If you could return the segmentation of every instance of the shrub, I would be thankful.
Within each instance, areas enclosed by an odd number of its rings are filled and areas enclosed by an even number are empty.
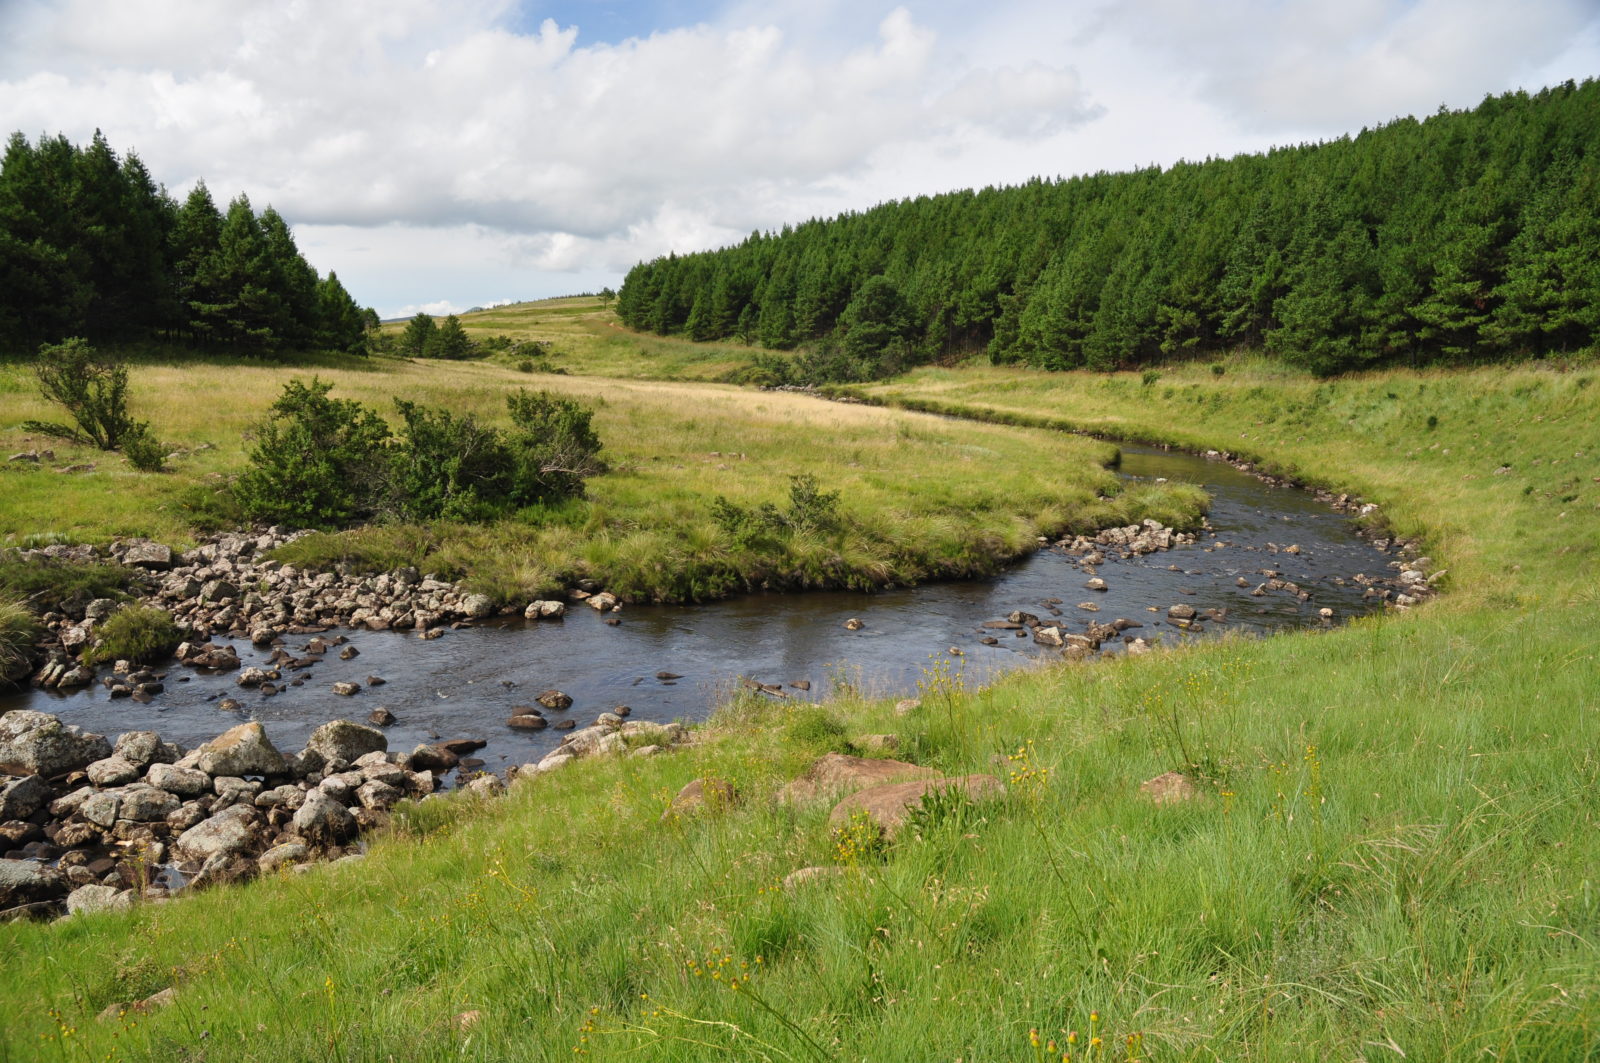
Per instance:
[[[1141,375],[1141,382],[1143,386],[1148,387],[1152,386],[1160,379],[1162,374],[1158,370],[1152,369],[1145,369]]]
[[[1220,362],[1210,364],[1210,371],[1215,377],[1220,377],[1226,374],[1226,366]]]
[[[514,429],[507,433],[462,416],[396,399],[402,428],[392,439],[385,420],[355,401],[329,399],[330,385],[314,380],[309,385],[292,380],[259,433],[251,468],[235,485],[234,494],[248,517],[335,528],[380,515],[414,521],[441,519],[468,521],[488,519],[525,506],[555,502],[580,494],[585,478],[605,469],[597,454],[602,446],[591,425],[592,411],[571,400],[520,390],[506,398]]]
[[[165,448],[149,429],[145,423],[138,424],[123,437],[121,448],[124,456],[132,467],[141,472],[164,472],[166,452]]]
[[[146,426],[133,421],[127,411],[128,369],[119,359],[100,355],[82,338],[72,338],[60,344],[42,346],[34,366],[42,394],[46,400],[63,406],[74,420],[76,427],[52,422],[25,421],[22,427],[26,430],[108,450],[116,449],[128,434],[145,430]]]
[[[109,660],[147,661],[167,655],[181,642],[183,635],[168,611],[150,606],[134,605],[119,609],[96,628],[99,644],[84,652],[83,661],[88,664]]]
[[[763,541],[807,531],[831,532],[839,530],[842,520],[838,510],[839,492],[824,492],[819,489],[815,478],[809,475],[791,476],[789,504],[785,511],[770,503],[764,503],[754,509],[737,505],[720,495],[713,500],[711,513],[714,522],[737,543],[744,546],[753,546]]]
[[[248,517],[314,527],[341,526],[374,515],[383,492],[386,471],[383,447],[390,431],[383,419],[354,400],[328,398],[332,385],[314,378],[309,384],[292,379],[272,409],[271,417],[258,427],[257,444],[250,455],[251,467],[237,482],[233,492]]]

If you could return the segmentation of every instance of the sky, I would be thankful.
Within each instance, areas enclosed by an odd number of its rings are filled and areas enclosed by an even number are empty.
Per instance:
[[[118,152],[133,150],[177,198],[203,179],[220,202],[244,191],[258,210],[272,204],[289,222],[306,257],[387,318],[616,287],[636,261],[734,243],[750,233],[911,196],[1234,154],[1335,137],[1404,116],[1474,106],[1487,94],[1600,76],[1600,0],[985,0],[764,0],[0,0],[0,133],[58,134],[85,144],[98,127]]]

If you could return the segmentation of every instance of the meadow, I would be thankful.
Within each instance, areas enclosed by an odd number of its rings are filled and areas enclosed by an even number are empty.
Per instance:
[[[361,861],[119,913],[0,928],[11,976],[0,982],[0,1058],[217,1060],[644,1059],[699,1060],[1588,1060],[1600,1054],[1600,671],[1593,629],[1600,527],[1595,366],[1581,362],[1318,380],[1240,358],[1160,374],[1049,374],[997,368],[929,369],[860,391],[869,400],[1027,426],[1032,448],[1045,424],[1238,453],[1309,481],[1364,496],[1397,534],[1420,536],[1449,593],[1423,606],[1313,633],[1213,642],[1139,658],[1049,667],[972,690],[954,659],[929,660],[914,711],[848,691],[817,708],[731,695],[689,749],[671,756],[591,763],[517,786],[504,801],[432,800],[416,807]],[[935,801],[892,845],[827,825],[828,806],[779,804],[772,795],[818,754],[872,733],[896,734],[902,757],[950,773],[993,772],[1007,792],[991,802]],[[697,468],[720,492],[759,460],[771,495],[782,429],[768,446],[705,441],[725,419],[780,398],[696,388],[691,437],[701,450],[750,452],[749,462]],[[606,387],[605,423],[674,407],[636,396],[689,395],[652,382]],[[738,796],[695,815],[662,817],[679,786],[706,776],[729,780]],[[911,414],[790,397],[775,421],[868,418]],[[1193,798],[1157,806],[1138,787],[1168,770],[1192,779]],[[101,1009],[172,987],[176,1001],[164,1010],[97,1022]],[[910,419],[911,435],[1003,430],[1005,425]],[[802,866],[838,867],[836,875],[785,888],[783,878]],[[489,367],[465,367],[463,377],[500,383]]]

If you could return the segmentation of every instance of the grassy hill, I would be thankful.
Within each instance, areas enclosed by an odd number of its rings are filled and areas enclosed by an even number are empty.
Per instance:
[[[122,913],[0,928],[11,977],[0,982],[0,1058],[292,1059],[1053,1060],[1582,1060],[1600,1054],[1600,665],[1593,630],[1600,544],[1600,371],[1586,363],[1477,371],[1374,374],[1325,382],[1243,359],[1159,377],[931,369],[863,391],[873,400],[1024,425],[1058,424],[1239,453],[1377,503],[1396,532],[1422,536],[1451,593],[1416,610],[1367,618],[1325,633],[1227,641],[1131,660],[1053,668],[968,690],[954,661],[929,662],[917,710],[852,696],[812,709],[734,697],[684,753],[589,763],[519,786],[501,802],[430,801],[362,861]],[[721,388],[549,377],[537,381],[606,397],[602,430],[641,492],[735,490],[743,468],[692,470],[687,448],[750,452],[749,497],[777,491],[778,453],[857,473],[837,452],[795,448],[822,433],[862,449],[875,432],[891,456],[907,431],[916,446],[971,442],[982,429],[1040,447],[1044,433]],[[890,846],[828,827],[828,805],[779,805],[772,795],[817,755],[868,733],[897,734],[901,756],[949,774],[995,773],[1007,794],[990,803],[940,802]],[[516,370],[471,365],[344,368],[352,395],[405,386],[488,410]],[[662,817],[674,792],[702,776],[728,780],[739,797],[696,815]],[[1157,806],[1139,784],[1170,770],[1194,780],[1195,799]],[[166,1009],[99,1023],[101,1009],[173,987]],[[840,867],[837,875],[786,888],[783,878],[806,865]],[[1050,468],[1094,458],[1098,444],[1059,442],[1077,449]],[[867,450],[862,467],[896,460]]]

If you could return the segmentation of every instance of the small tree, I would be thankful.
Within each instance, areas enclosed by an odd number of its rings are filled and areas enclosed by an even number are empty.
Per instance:
[[[126,436],[146,430],[147,426],[133,421],[127,410],[128,369],[120,360],[98,354],[88,342],[80,338],[71,338],[60,344],[41,346],[34,368],[43,397],[66,408],[78,427],[50,422],[27,421],[21,426],[26,430],[108,450],[115,450]]]
[[[236,482],[236,496],[247,514],[254,518],[283,521],[300,526],[340,526],[374,515],[387,476],[384,445],[391,432],[383,419],[355,400],[328,398],[333,385],[314,378],[310,383],[292,379],[272,408],[272,417],[259,426],[250,469]]]
[[[428,354],[436,333],[437,327],[432,317],[424,312],[419,312],[408,323],[400,337],[399,348],[401,354],[413,357],[422,357]]]
[[[520,388],[506,398],[515,429],[509,441],[514,463],[512,498],[518,504],[553,500],[581,494],[585,477],[604,471],[605,466],[599,457],[601,443],[591,424],[593,411],[574,401],[560,398],[543,392],[532,393]]]
[[[425,356],[451,360],[459,360],[469,358],[474,353],[474,344],[463,328],[458,318],[452,314],[447,317],[430,339]]]

